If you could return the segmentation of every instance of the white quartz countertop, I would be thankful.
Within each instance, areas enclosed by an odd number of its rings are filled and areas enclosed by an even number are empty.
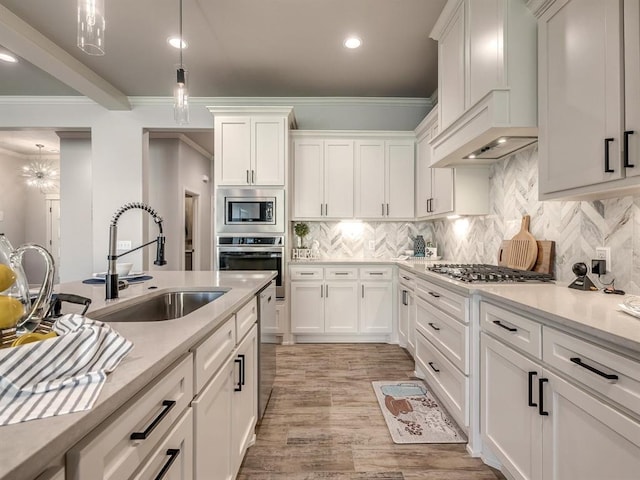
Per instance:
[[[120,291],[120,299],[105,301],[105,285],[87,285],[80,282],[59,285],[55,291],[62,293],[72,293],[91,298],[92,304],[87,316],[98,310],[103,312],[121,308],[128,302],[147,294],[172,289],[229,289],[221,297],[186,316],[175,320],[150,322],[111,323],[114,329],[133,342],[134,347],[114,372],[110,374],[94,407],[90,411],[76,413],[0,427],[1,448],[0,453],[0,480],[32,480],[50,463],[58,458],[179,358],[219,326],[275,277],[275,272],[166,272],[154,271],[152,280],[130,285],[128,289]],[[69,304],[64,303],[63,313],[70,313]]]

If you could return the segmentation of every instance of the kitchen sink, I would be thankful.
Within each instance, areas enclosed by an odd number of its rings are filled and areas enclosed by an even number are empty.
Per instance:
[[[223,289],[214,291],[176,291],[161,293],[135,301],[129,302],[121,308],[102,314],[98,312],[91,316],[97,320],[108,322],[148,322],[172,320],[183,317],[212,302],[226,293]]]

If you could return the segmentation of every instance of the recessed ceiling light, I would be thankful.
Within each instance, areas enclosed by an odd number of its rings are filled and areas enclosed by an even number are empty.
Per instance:
[[[362,43],[361,39],[355,36],[352,36],[345,39],[344,44],[345,47],[351,49],[355,49],[360,47]]]
[[[474,154],[470,154],[467,158],[471,159],[475,159],[476,157],[476,155]]]
[[[501,138],[497,140],[498,144],[502,144],[507,142],[508,141],[504,138]]]
[[[17,63],[18,61],[18,59],[14,56],[10,54],[2,52],[1,54],[0,52],[0,60],[9,63]]]
[[[179,49],[181,45],[180,38],[179,36],[168,37],[167,41],[171,46],[177,49]],[[183,38],[182,43],[182,48],[184,49],[188,48],[188,44]]]

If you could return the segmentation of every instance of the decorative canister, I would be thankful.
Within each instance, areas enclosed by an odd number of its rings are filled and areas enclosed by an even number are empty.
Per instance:
[[[417,257],[424,257],[425,255],[425,241],[422,235],[417,235],[414,241],[414,256]]]

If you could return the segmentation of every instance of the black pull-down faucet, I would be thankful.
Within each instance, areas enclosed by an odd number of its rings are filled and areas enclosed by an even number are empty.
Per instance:
[[[123,256],[152,244],[156,242],[156,256],[155,265],[167,265],[164,256],[165,237],[163,233],[162,222],[163,220],[154,209],[143,203],[139,202],[134,202],[126,204],[116,211],[112,218],[110,225],[109,236],[108,272],[105,279],[106,291],[106,300],[118,298],[118,275],[116,269],[116,261]],[[159,229],[159,234],[156,239],[132,249],[118,255],[116,254],[117,238],[117,223],[121,215],[126,211],[133,209],[142,209],[152,216]]]

